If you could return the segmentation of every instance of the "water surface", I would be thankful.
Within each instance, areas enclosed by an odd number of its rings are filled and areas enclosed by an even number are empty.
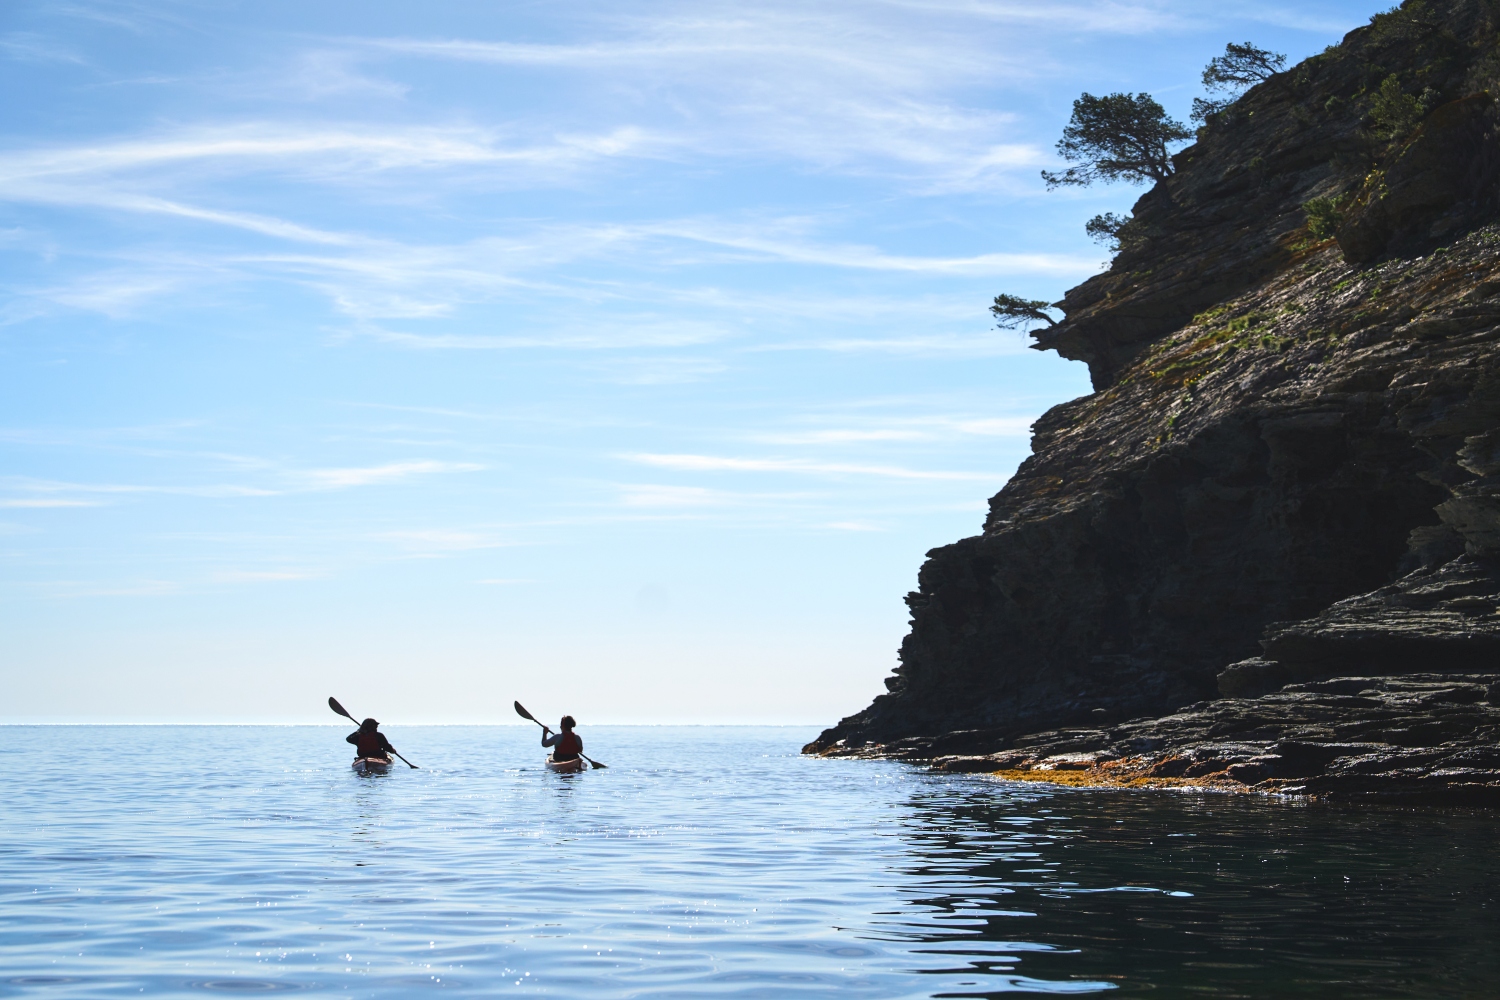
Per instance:
[[[343,730],[318,727],[0,727],[0,997],[194,996],[281,991],[378,998],[432,994],[597,997],[986,997],[1010,992],[1229,997],[1489,997],[1500,995],[1500,821],[1485,812],[1348,808],[1176,793],[1067,790],[932,773],[897,763],[805,759],[796,753],[811,729],[590,728],[581,732],[608,770],[565,776],[543,770],[534,732],[519,728],[390,728],[391,740],[421,768],[362,778],[350,771]]]

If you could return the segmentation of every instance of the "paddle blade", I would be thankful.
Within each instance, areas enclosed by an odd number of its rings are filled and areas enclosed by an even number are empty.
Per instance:
[[[358,721],[346,710],[342,706],[334,697],[330,696],[328,700],[329,707],[338,714],[350,719],[352,721]]]
[[[589,762],[594,769],[603,769],[607,768],[607,765],[597,761],[591,760]]]
[[[515,709],[518,715],[530,721],[537,721],[532,714],[523,707],[519,701],[515,701],[514,704]]]

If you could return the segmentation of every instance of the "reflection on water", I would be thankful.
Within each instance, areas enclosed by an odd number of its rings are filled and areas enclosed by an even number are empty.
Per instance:
[[[1297,997],[1495,996],[1500,973],[1500,862],[1493,847],[1500,822],[1484,813],[1356,809],[1175,794],[1046,790],[877,762],[806,760],[795,751],[811,734],[800,729],[590,729],[587,739],[610,754],[608,771],[549,774],[525,727],[398,729],[400,745],[420,751],[422,770],[354,775],[336,728],[181,727],[131,729],[136,758],[94,756],[99,734],[81,726],[0,729],[0,996],[83,997],[278,992],[401,998],[428,991],[596,997],[985,997],[1014,992]]]
[[[944,987],[941,996],[987,996],[1003,990],[982,978],[1020,968],[1042,979],[1080,978],[1118,985],[1126,994],[1156,990],[1244,997],[1500,996],[1500,860],[1491,847],[1500,822],[1485,813],[1353,809],[1213,796],[1059,791],[1026,804],[1019,793],[923,789],[912,796],[906,828],[913,859],[904,874],[933,891],[894,914],[890,934],[920,943],[921,951],[953,957],[940,974],[971,973],[972,990]]]

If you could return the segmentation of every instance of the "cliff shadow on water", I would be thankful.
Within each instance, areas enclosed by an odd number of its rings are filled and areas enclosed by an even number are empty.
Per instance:
[[[1414,713],[1423,705],[1470,704],[1467,724],[1415,722],[1368,745],[1452,751],[1390,793],[1500,803],[1500,690],[1468,675],[1500,666],[1500,350],[1500,13],[1500,4],[1486,0],[1411,0],[1318,55],[1261,82],[1208,122],[1133,209],[1131,234],[1107,271],[1066,293],[1061,322],[1033,333],[1038,348],[1089,364],[1095,392],[1052,409],[1034,424],[1033,453],[991,503],[982,534],[932,550],[907,601],[913,619],[887,693],[808,744],[809,753],[989,758],[1047,772],[1046,756],[1011,754],[1031,736],[1049,731],[1094,769],[1122,758],[1120,725],[1180,711],[1228,712],[1218,698],[1259,701],[1256,753],[1270,759],[1278,741],[1347,741],[1336,705],[1313,725],[1275,704],[1342,697],[1392,698]],[[1188,751],[1145,730],[1134,735],[1145,773]],[[1228,779],[1244,755],[1215,756],[1218,778],[1246,788],[1275,778],[1276,761]],[[1417,673],[1429,687],[1407,699],[1382,679]],[[1366,681],[1335,696],[1314,686],[1343,676]],[[1324,771],[1377,751],[1325,756]]]

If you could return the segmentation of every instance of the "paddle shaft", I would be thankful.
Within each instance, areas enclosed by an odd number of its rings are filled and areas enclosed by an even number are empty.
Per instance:
[[[358,726],[361,722],[351,714],[334,698],[330,696],[329,701],[329,707],[337,713],[355,722]],[[416,765],[412,764],[408,761],[396,751],[392,749],[393,754],[410,768],[414,769],[418,769]]]

